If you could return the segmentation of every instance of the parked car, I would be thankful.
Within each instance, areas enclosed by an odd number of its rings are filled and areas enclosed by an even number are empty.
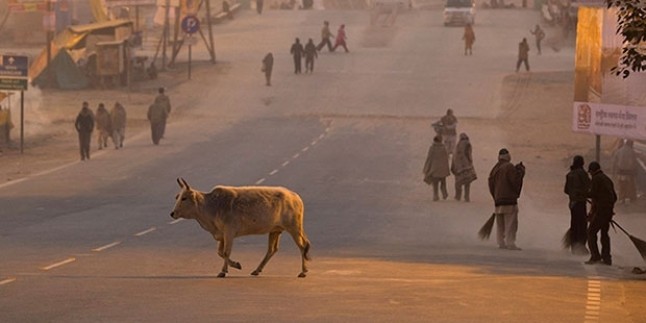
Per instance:
[[[475,24],[475,0],[446,0],[443,14],[444,14],[444,26],[452,25],[456,25]]]

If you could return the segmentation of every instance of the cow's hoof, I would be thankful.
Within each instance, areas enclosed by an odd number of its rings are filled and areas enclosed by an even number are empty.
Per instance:
[[[306,273],[303,272],[299,274],[298,277],[301,278],[305,278],[306,277]]]
[[[260,273],[260,271],[256,270],[252,272],[251,275],[256,276],[258,276]]]
[[[231,267],[236,268],[236,269],[241,270],[242,268],[241,264],[238,262],[233,262],[231,265]]]
[[[217,277],[220,278],[224,278],[226,277],[226,273],[222,272],[220,273],[219,273]]]

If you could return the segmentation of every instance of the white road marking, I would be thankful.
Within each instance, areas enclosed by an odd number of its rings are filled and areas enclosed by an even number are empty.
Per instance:
[[[299,157],[300,155],[300,153],[297,153],[293,155],[292,158],[293,159],[295,159]]]
[[[588,278],[587,291],[587,298],[585,316],[585,322],[593,323],[599,321],[599,317],[601,305],[601,279],[597,276],[592,276]]]
[[[41,268],[43,270],[47,271],[70,263],[76,261],[76,260],[77,259],[72,257],[67,259]]]
[[[286,167],[290,162],[291,161],[285,161],[282,165],[282,167]]]
[[[255,185],[256,184],[257,185],[262,184],[266,179],[264,178],[259,179],[261,180],[256,181]]]
[[[272,176],[276,174],[277,172],[278,174],[278,170],[276,169],[275,169],[268,174],[271,176]]]
[[[181,218],[168,222],[168,224],[176,224],[184,220],[183,218]]]
[[[313,146],[317,144],[318,142],[318,140],[315,140],[311,142],[311,146]]]
[[[305,152],[309,150],[309,147],[305,147],[300,151]]]
[[[322,135],[319,135],[318,139],[321,140],[325,137],[325,134],[320,134]],[[325,130],[327,131],[325,132],[327,132],[329,128]]]
[[[17,278],[8,278],[0,281],[0,286],[3,285],[11,283],[17,280],[15,279]]]
[[[135,234],[135,236],[142,236],[151,232],[152,232],[156,230],[156,227],[153,227],[148,229]]]
[[[114,242],[109,244],[93,249],[91,250],[95,252],[100,252],[118,245],[121,244],[121,241],[116,241]]]

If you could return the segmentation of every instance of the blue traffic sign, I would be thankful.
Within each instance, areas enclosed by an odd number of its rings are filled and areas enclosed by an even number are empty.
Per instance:
[[[183,18],[181,22],[181,26],[183,31],[188,34],[192,34],[198,32],[200,28],[200,22],[198,18],[196,16],[192,15],[187,15],[187,16]]]
[[[24,78],[28,77],[28,69],[29,65],[27,56],[7,55],[0,55],[0,77],[9,77]]]

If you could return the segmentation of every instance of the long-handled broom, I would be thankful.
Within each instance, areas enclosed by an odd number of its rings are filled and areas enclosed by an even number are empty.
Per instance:
[[[644,261],[646,261],[646,241],[644,241],[635,237],[630,234],[614,220],[611,220],[611,223],[616,226],[628,236],[638,250]]]
[[[490,217],[485,223],[480,230],[479,229],[478,235],[481,240],[488,240],[490,236],[493,226],[495,219],[495,213],[493,213]]]

